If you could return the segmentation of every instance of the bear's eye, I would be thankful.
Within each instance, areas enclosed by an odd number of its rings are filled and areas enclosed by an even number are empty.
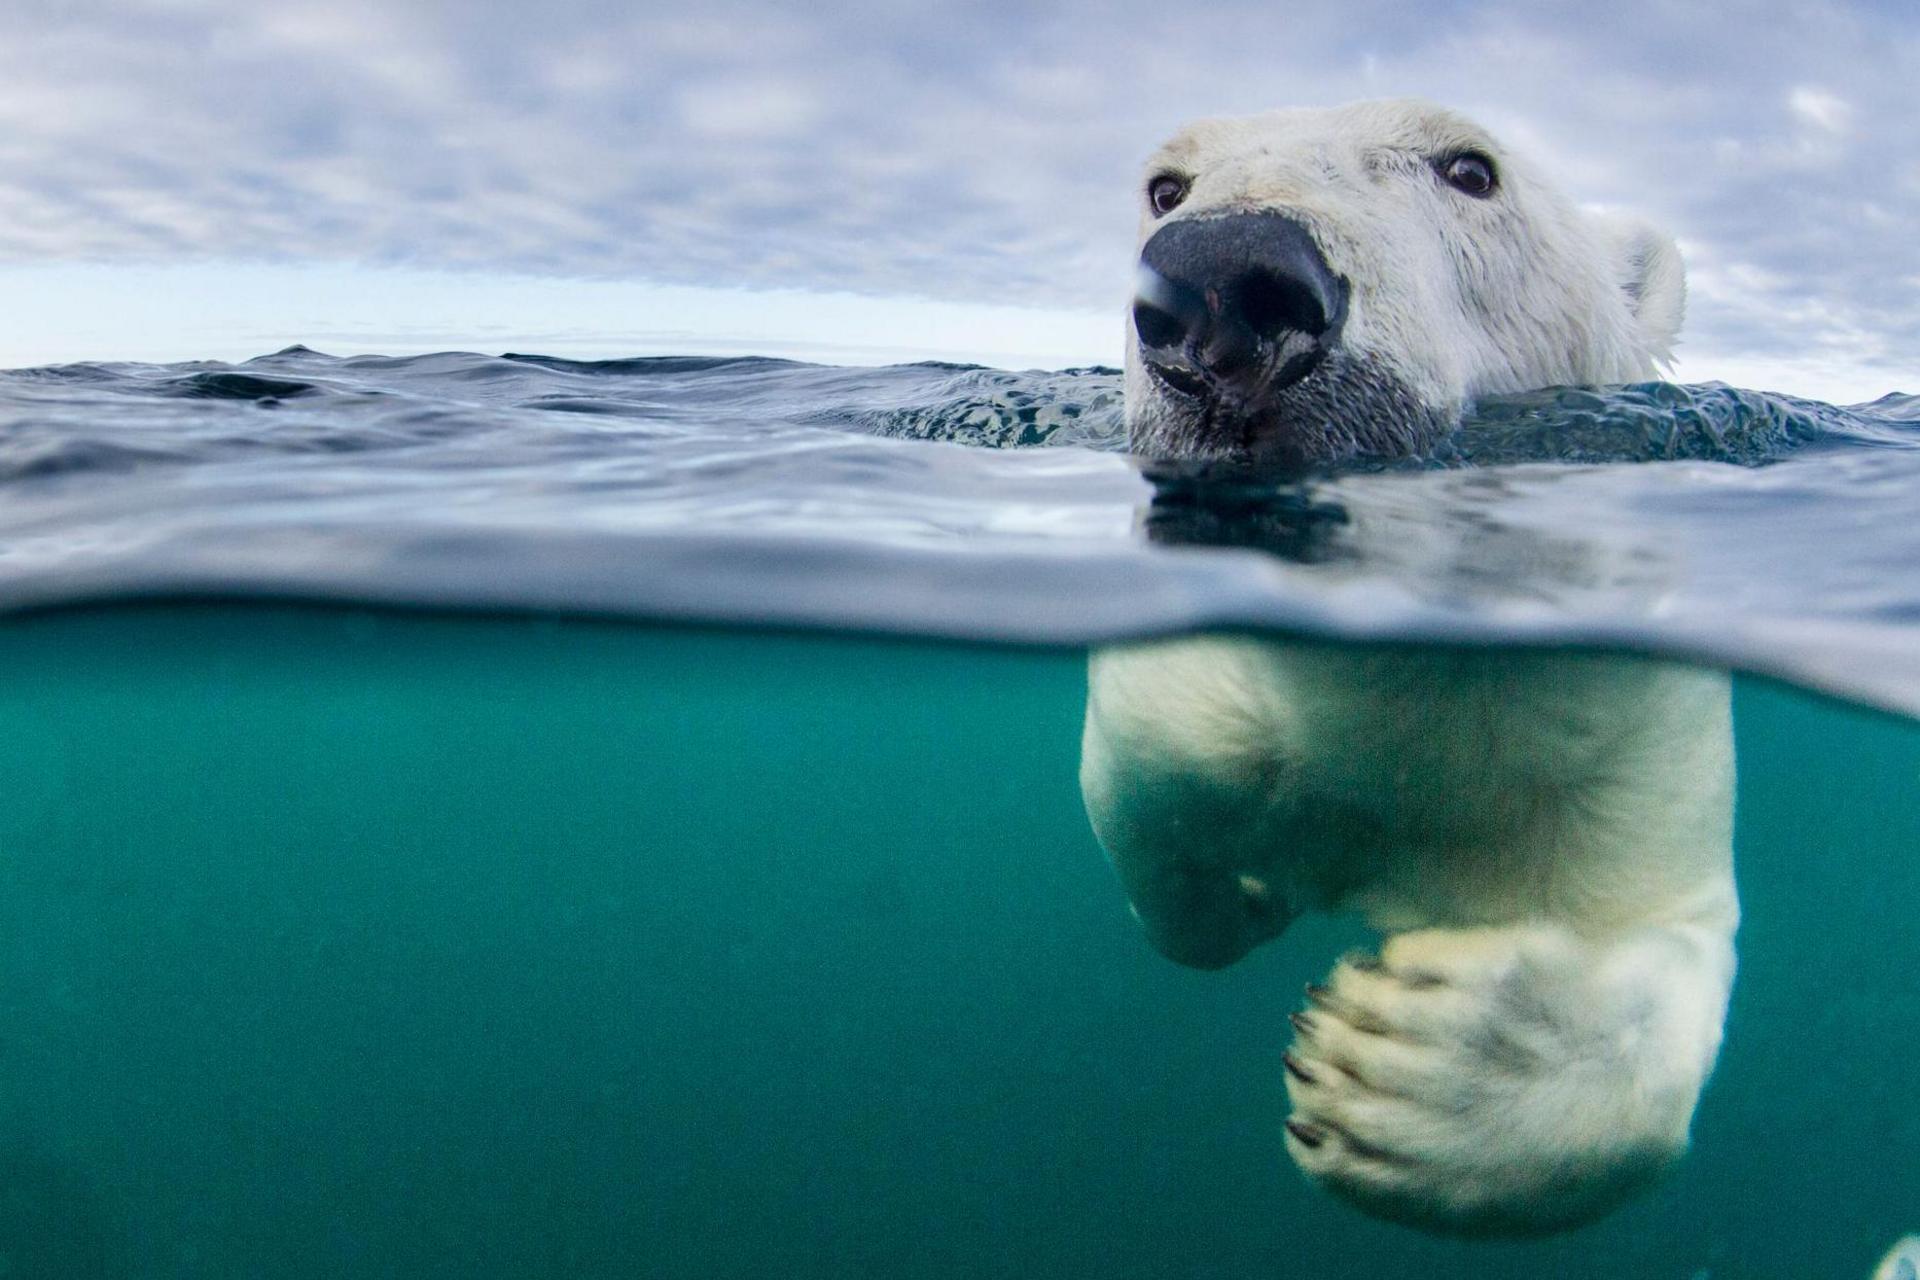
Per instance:
[[[1188,192],[1188,185],[1185,179],[1169,174],[1162,174],[1152,179],[1148,185],[1147,192],[1149,203],[1156,216],[1164,216],[1177,207],[1185,198]]]
[[[1481,153],[1465,152],[1446,158],[1436,166],[1443,179],[1458,190],[1475,197],[1488,197],[1496,187],[1496,173],[1491,159]]]

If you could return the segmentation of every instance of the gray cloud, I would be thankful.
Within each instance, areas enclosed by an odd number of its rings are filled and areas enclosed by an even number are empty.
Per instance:
[[[1114,306],[1126,287],[1135,167],[1161,136],[1190,116],[1393,94],[1429,96],[1464,109],[1548,163],[1580,198],[1641,210],[1680,234],[1695,271],[1692,346],[1769,357],[1845,356],[1912,384],[1920,362],[1920,148],[1909,103],[1920,74],[1920,16],[1903,4],[1578,3],[1080,4],[722,3],[705,8],[566,0],[531,6],[494,0],[281,0],[270,6],[219,0],[16,1],[0,56],[0,260],[346,260],[709,284],[845,289],[972,300]]]

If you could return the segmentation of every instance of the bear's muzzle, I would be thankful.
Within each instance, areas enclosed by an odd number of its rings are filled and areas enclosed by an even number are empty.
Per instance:
[[[1338,343],[1347,308],[1348,285],[1332,271],[1309,230],[1297,220],[1276,212],[1252,212],[1179,219],[1165,224],[1145,243],[1140,259],[1132,314],[1141,356],[1148,371],[1175,393],[1218,405],[1237,418],[1259,418],[1270,399],[1307,377]]]

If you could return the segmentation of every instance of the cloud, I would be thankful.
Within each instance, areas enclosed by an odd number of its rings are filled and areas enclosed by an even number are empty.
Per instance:
[[[269,7],[226,0],[15,0],[0,57],[0,262],[328,261],[758,288],[797,288],[1117,310],[1127,287],[1135,167],[1165,133],[1192,116],[1401,93],[1432,97],[1464,109],[1547,163],[1580,199],[1640,210],[1670,226],[1688,246],[1696,280],[1688,350],[1873,361],[1912,384],[1920,364],[1913,230],[1920,225],[1920,141],[1910,126],[1909,87],[1920,78],[1920,15],[1897,5],[1674,4],[1672,0],[1622,0],[1597,24],[1588,4],[1364,0],[1343,4],[979,3],[713,3],[696,17],[683,6],[564,0],[534,7],[500,0],[279,0]]]
[[[1817,88],[1803,86],[1792,89],[1787,100],[1789,109],[1796,117],[1822,131],[1838,136],[1846,134],[1849,130],[1853,114],[1851,105],[1836,95]]]
[[[684,87],[677,96],[681,119],[691,137],[722,143],[742,143],[787,140],[805,145],[817,135],[826,107],[814,90],[804,83],[756,77],[730,78]]]

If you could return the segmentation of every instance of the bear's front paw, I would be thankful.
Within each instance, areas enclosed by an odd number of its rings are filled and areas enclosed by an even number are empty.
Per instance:
[[[1651,929],[1604,942],[1587,941],[1553,925],[1515,928],[1419,931],[1391,937],[1379,957],[1349,957],[1326,984],[1308,987],[1309,1009],[1293,1018],[1298,1035],[1284,1060],[1293,1114],[1286,1124],[1288,1151],[1308,1176],[1372,1214],[1427,1229],[1470,1234],[1532,1234],[1570,1228],[1601,1215],[1650,1182],[1686,1148],[1689,1120],[1718,1043],[1731,967],[1730,947],[1707,931]]]

